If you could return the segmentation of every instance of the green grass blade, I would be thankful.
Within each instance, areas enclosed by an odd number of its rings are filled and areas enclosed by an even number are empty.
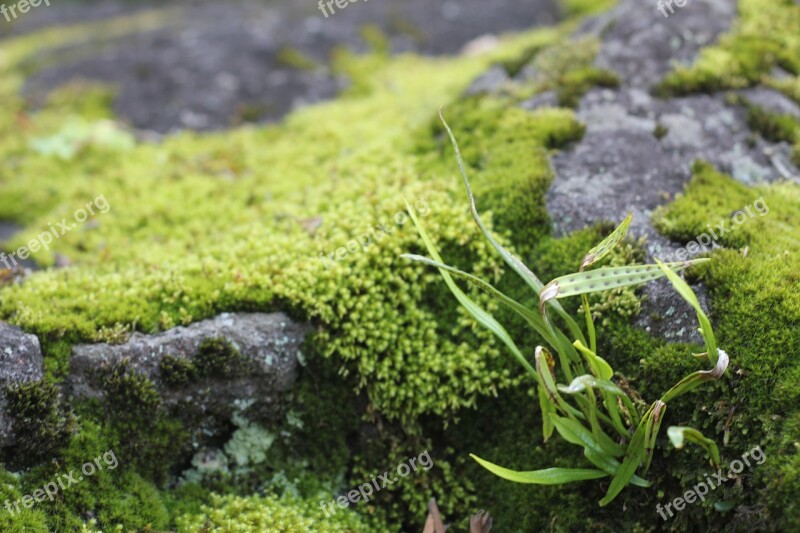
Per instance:
[[[646,442],[646,428],[653,411],[654,403],[640,421],[635,432],[629,443],[625,456],[621,465],[614,476],[610,484],[606,494],[600,501],[601,506],[609,505],[632,479],[644,456],[644,450]]]
[[[475,286],[480,290],[492,296],[500,302],[514,311],[529,323],[534,329],[538,333],[549,343],[556,349],[555,341],[540,314],[534,312],[510,297],[500,291],[490,284],[473,275],[456,268],[423,256],[412,254],[404,254],[399,257],[418,262],[447,271],[451,274],[462,279]]]
[[[618,267],[605,267],[590,271],[571,274],[557,278],[548,283],[540,292],[540,307],[543,311],[545,303],[556,298],[560,298],[607,290],[634,285],[658,279],[666,275],[659,265],[631,265]],[[692,265],[707,261],[709,259],[697,259],[681,262],[670,263],[665,266],[673,270],[680,270]]]
[[[439,271],[451,291],[460,303],[476,321],[488,329],[505,344],[524,368],[538,381],[538,375],[533,367],[525,358],[508,333],[502,325],[464,293],[453,280],[447,270],[440,268]],[[440,264],[442,261],[435,246],[419,222],[413,209],[406,203],[409,214],[429,252]]]
[[[534,471],[516,471],[501,467],[478,457],[473,454],[469,455],[482,466],[497,476],[507,480],[519,483],[547,485],[557,485],[579,481],[603,478],[609,475],[605,472],[594,469],[583,469],[551,468]]]
[[[594,351],[588,349],[579,341],[575,341],[574,345],[585,357],[593,374],[602,380],[610,380],[613,375],[613,370],[607,362],[602,358],[596,355]]]
[[[471,214],[484,236],[507,264],[538,294],[544,286],[540,279],[523,263],[496,241],[483,222],[479,214],[459,146],[452,131],[440,110],[439,116],[452,144],[456,157],[460,173],[462,177],[468,198]],[[557,302],[553,302],[553,307],[564,320],[575,338],[586,340],[572,317]]]
[[[701,333],[705,342],[709,359],[716,366],[718,355],[715,337],[711,324],[707,316],[703,310],[694,292],[685,280],[684,280],[656,258],[656,263],[668,278],[678,293],[695,309],[701,329]]]
[[[666,404],[660,401],[656,401],[654,409],[646,427],[645,444],[645,448],[641,471],[643,475],[646,475],[652,460],[656,440],[663,418],[664,412],[666,409]]]
[[[717,469],[721,462],[718,448],[714,440],[705,437],[700,431],[690,427],[676,426],[670,426],[667,430],[668,437],[673,445],[677,449],[682,449],[686,442],[692,442],[699,445],[704,448],[709,457],[712,464]]]
[[[580,271],[582,271],[587,267],[596,263],[602,259],[625,237],[633,216],[632,212],[629,212],[625,219],[619,224],[617,228],[602,241],[588,252],[581,262]]]

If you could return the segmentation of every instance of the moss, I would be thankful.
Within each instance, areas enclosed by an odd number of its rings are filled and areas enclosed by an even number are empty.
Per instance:
[[[720,38],[718,44],[704,49],[694,64],[688,67],[680,67],[666,76],[656,89],[657,93],[666,96],[684,95],[696,92],[714,92],[726,89],[735,89],[756,85],[764,79],[769,79],[774,68],[780,67],[796,77],[800,72],[800,6],[790,0],[740,0],[738,5],[740,15],[729,33]]]
[[[754,131],[758,133],[765,139],[772,142],[786,142],[794,144],[796,142],[800,143],[800,120],[790,115],[784,115],[768,111],[752,103],[744,97],[731,97],[732,103],[738,104],[744,106],[747,111],[747,122],[749,127]]]
[[[19,477],[0,467],[0,501],[4,507],[0,511],[0,530],[11,533],[45,533],[49,532],[47,516],[40,508],[27,508],[19,502],[19,512],[13,504],[20,501],[25,494],[21,489]]]
[[[677,241],[707,231],[706,227],[759,200],[759,212],[727,234],[720,237],[719,242],[730,248],[714,253],[712,262],[697,272],[709,288],[719,345],[731,355],[733,369],[728,380],[729,390],[723,395],[715,395],[706,401],[714,430],[737,449],[748,449],[762,443],[768,461],[744,476],[744,489],[733,499],[741,513],[751,505],[771,510],[766,516],[775,529],[798,523],[795,484],[789,476],[795,476],[798,452],[797,408],[789,399],[794,397],[798,364],[791,355],[793,346],[800,346],[800,331],[796,326],[800,317],[799,288],[797,247],[800,242],[800,189],[794,184],[786,183],[749,189],[706,164],[696,164],[694,176],[685,194],[655,215],[657,226]]]
[[[614,6],[617,2],[617,0],[561,0],[561,4],[567,12],[572,15],[588,15],[593,14],[607,10]]]
[[[94,422],[82,419],[80,430],[74,435],[59,461],[43,465],[32,470],[23,477],[22,490],[29,493],[71,472],[75,483],[64,482],[65,488],[59,490],[53,501],[46,501],[39,504],[39,509],[47,515],[47,523],[51,531],[79,531],[89,517],[95,517],[102,529],[110,529],[121,525],[124,531],[141,531],[165,529],[170,521],[158,489],[134,471],[135,465],[122,459],[118,452],[120,443],[118,438]],[[98,466],[91,475],[80,474],[86,462]]]
[[[159,367],[161,379],[170,387],[181,387],[194,382],[198,374],[196,367],[191,360],[185,358],[169,355],[165,355],[159,363]]]
[[[30,466],[55,456],[60,449],[66,442],[74,428],[75,418],[62,402],[60,389],[56,385],[42,381],[19,383],[6,386],[5,393],[8,404],[7,412],[13,423],[13,429],[18,443],[7,454],[7,460],[16,465],[23,466]]]
[[[348,509],[339,509],[328,518],[317,501],[301,500],[290,497],[279,498],[273,495],[244,497],[214,495],[210,506],[203,506],[200,513],[179,517],[177,531],[191,533],[199,531],[219,533],[227,531],[235,531],[243,533],[258,533],[269,530],[279,532],[312,531],[324,531],[334,533],[353,533],[370,531],[369,525]]]
[[[601,45],[596,38],[582,38],[574,40],[567,40],[533,50],[525,62],[529,65],[526,76],[520,81],[512,82],[510,92],[516,102],[547,91],[555,91],[560,106],[574,108],[579,105],[581,97],[593,87],[618,87],[620,82],[618,76],[613,72],[592,66]]]
[[[201,341],[197,352],[192,361],[198,376],[203,377],[219,376],[229,378],[243,375],[247,369],[249,361],[228,341],[223,338],[209,338]]]
[[[318,63],[296,48],[288,47],[283,47],[278,53],[276,58],[279,64],[300,70],[313,70],[318,68]]]
[[[653,132],[654,137],[659,140],[665,137],[669,132],[669,128],[660,123],[658,123],[655,128]]]
[[[123,460],[136,466],[138,472],[160,483],[165,481],[170,468],[178,458],[185,454],[189,438],[185,429],[179,420],[170,418],[162,405],[162,400],[153,382],[144,376],[131,370],[125,360],[119,363],[99,369],[93,377],[97,385],[104,394],[103,401],[105,424],[119,436],[118,452]]]

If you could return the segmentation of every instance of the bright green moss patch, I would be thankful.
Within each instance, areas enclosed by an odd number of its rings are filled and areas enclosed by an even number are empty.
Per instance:
[[[245,533],[260,533],[264,531],[273,531],[277,532],[324,531],[332,533],[354,533],[370,531],[367,523],[351,510],[337,508],[337,512],[327,517],[317,501],[304,501],[289,497],[278,498],[274,496],[254,497],[219,496],[215,495],[212,499],[211,505],[203,506],[200,513],[183,516],[177,520],[177,530],[181,533],[194,533],[198,531],[213,533],[222,533],[230,531]]]
[[[560,38],[563,27],[511,38],[486,57],[433,59],[408,56],[340,58],[354,79],[353,90],[339,100],[297,111],[280,126],[238,129],[220,134],[179,133],[158,145],[140,143],[123,151],[96,146],[85,146],[78,157],[67,158],[31,151],[29,141],[52,134],[52,126],[75,115],[98,116],[97,112],[69,111],[66,97],[27,118],[26,126],[6,132],[11,143],[0,142],[0,151],[11,163],[0,172],[0,216],[26,223],[26,231],[9,245],[18,247],[103,193],[111,209],[76,227],[34,257],[45,265],[59,252],[76,265],[68,270],[39,272],[20,286],[2,290],[0,315],[47,339],[92,340],[102,331],[158,331],[232,310],[290,309],[323,325],[318,340],[368,394],[375,407],[390,417],[411,421],[424,412],[447,415],[510,383],[504,360],[487,335],[474,333],[481,342],[462,344],[459,333],[472,327],[464,315],[443,334],[437,320],[440,305],[423,297],[436,278],[397,261],[398,251],[414,249],[418,240],[402,214],[403,197],[430,210],[425,218],[446,246],[454,246],[475,269],[493,271],[497,259],[478,241],[461,248],[468,216],[452,199],[462,195],[458,183],[450,179],[453,165],[429,165],[441,155],[437,146],[421,154],[418,140],[427,130],[438,107],[453,100],[487,65]],[[547,150],[579,137],[582,130],[569,111],[551,110],[530,117],[513,108],[483,119],[482,136],[470,149],[476,163],[484,166],[487,202],[499,205],[508,198],[495,179],[518,180],[531,194],[511,215],[497,214],[509,230],[524,213],[528,220],[544,220],[542,196],[548,182]],[[322,259],[371,232],[371,242],[327,268]],[[483,103],[466,122],[499,110]],[[525,135],[518,139],[513,129],[521,127]],[[513,199],[524,199],[519,188]]]
[[[679,68],[667,75],[656,91],[663,95],[682,95],[698,92],[709,92],[753,86],[771,75],[774,68],[781,68],[796,78],[800,73],[800,6],[792,0],[740,0],[738,6],[740,15],[730,32],[722,37],[718,44],[704,49],[693,65]]]
[[[759,503],[773,510],[769,516],[774,526],[796,524],[800,519],[797,513],[795,484],[789,476],[795,476],[800,436],[797,431],[797,404],[790,399],[796,396],[797,360],[793,355],[800,346],[800,301],[797,297],[800,292],[800,258],[796,255],[800,245],[800,190],[796,184],[786,183],[749,189],[705,164],[697,164],[686,194],[656,214],[655,220],[659,229],[680,242],[707,231],[706,225],[725,220],[736,229],[720,237],[719,243],[730,248],[713,254],[713,261],[698,272],[709,287],[719,345],[730,354],[734,369],[729,378],[730,390],[718,397],[726,403],[716,406],[716,428],[735,449],[748,449],[757,444],[763,444],[768,461],[745,475],[745,490],[734,502],[743,505]],[[769,210],[763,209],[740,225],[730,222],[733,214],[760,199]]]

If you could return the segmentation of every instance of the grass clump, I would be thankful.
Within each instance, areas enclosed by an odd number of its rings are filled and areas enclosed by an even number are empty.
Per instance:
[[[692,290],[675,272],[702,260],[652,265],[632,265],[585,270],[605,258],[624,237],[631,220],[631,214],[605,239],[585,254],[578,273],[559,277],[545,285],[516,258],[494,239],[480,218],[455,138],[445,123],[453,145],[469,199],[473,217],[488,241],[509,266],[539,295],[539,313],[510,298],[479,278],[442,263],[436,248],[413,213],[411,215],[433,260],[412,254],[406,257],[438,268],[451,291],[471,316],[503,342],[536,384],[545,441],[556,431],[565,440],[584,449],[584,458],[595,468],[551,468],[534,471],[517,471],[502,467],[472,455],[479,464],[499,477],[520,483],[550,485],[612,477],[605,496],[600,500],[601,507],[610,504],[629,483],[647,488],[651,484],[636,475],[637,470],[645,476],[651,463],[657,435],[668,403],[706,382],[721,379],[730,363],[727,354],[718,348],[710,323]],[[710,362],[711,370],[695,371],[677,383],[646,409],[635,405],[633,397],[612,380],[614,373],[610,365],[596,354],[597,342],[593,318],[586,294],[630,286],[665,276],[670,280],[678,293],[695,308],[707,351],[700,356]],[[536,346],[535,367],[528,361],[504,327],[488,312],[464,293],[455,283],[452,276],[468,281],[523,318],[554,350],[559,360],[544,346]],[[713,465],[721,464],[717,445],[692,428],[670,428],[668,434],[676,447],[683,447],[675,439],[675,435],[701,435],[695,441],[705,449]],[[556,299],[581,295],[586,323],[586,336]],[[566,324],[566,333],[553,325],[556,314]],[[568,385],[557,384],[557,364]],[[548,318],[548,305],[553,316]]]

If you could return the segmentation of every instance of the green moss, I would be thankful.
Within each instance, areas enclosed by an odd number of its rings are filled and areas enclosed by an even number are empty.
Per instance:
[[[138,472],[158,482],[164,482],[171,466],[185,453],[189,438],[187,433],[180,421],[169,417],[162,405],[162,400],[153,382],[146,377],[131,370],[127,362],[123,361],[117,364],[99,369],[93,377],[97,387],[104,393],[103,399],[104,417],[109,429],[119,436],[118,452],[123,460],[136,466]]]
[[[191,360],[185,358],[169,355],[165,355],[159,363],[159,367],[161,379],[170,387],[181,387],[189,384],[195,381],[198,373],[196,368]]]
[[[772,142],[786,142],[791,143],[800,142],[800,120],[797,119],[790,115],[784,115],[768,111],[752,103],[744,97],[739,97],[731,96],[730,102],[744,106],[747,111],[747,122],[749,127],[754,131],[758,133],[765,139]]]
[[[50,531],[46,515],[40,508],[26,508],[22,503],[18,503],[19,511],[17,512],[14,503],[20,501],[25,494],[20,487],[20,479],[0,466],[0,501],[4,507],[0,509],[0,531],[12,533],[46,533]]]
[[[21,466],[30,466],[53,457],[66,442],[74,427],[75,420],[71,412],[67,410],[62,401],[59,386],[43,381],[17,383],[6,387],[5,393],[8,404],[7,412],[12,421],[17,443],[7,454],[6,459],[12,463]]]
[[[283,47],[278,53],[276,58],[279,64],[300,70],[313,70],[319,67],[316,61],[309,57],[301,51],[295,48],[289,47]]]
[[[134,465],[123,460],[119,454],[119,440],[102,427],[88,420],[82,420],[80,429],[73,437],[65,449],[59,462],[45,464],[32,470],[23,477],[22,490],[29,493],[61,478],[65,487],[59,490],[53,501],[45,500],[36,509],[46,513],[49,531],[79,531],[88,517],[95,516],[98,523],[104,530],[122,526],[124,531],[164,530],[170,521],[158,490],[134,471]],[[94,472],[90,475],[81,470],[86,463],[92,463]],[[75,481],[71,484],[61,477],[70,473]]]
[[[666,136],[669,132],[669,128],[665,126],[662,124],[658,123],[655,128],[653,132],[654,137],[659,140],[660,140]]]
[[[682,95],[698,92],[713,92],[725,89],[734,89],[752,86],[769,77],[774,67],[780,67],[796,77],[800,72],[800,6],[790,0],[740,0],[738,5],[740,15],[729,33],[720,38],[718,44],[704,49],[694,64],[688,67],[680,67],[666,76],[656,90],[661,95]]]
[[[617,3],[617,0],[562,0],[560,2],[568,13],[574,15],[589,15],[610,9],[612,7]]]
[[[239,376],[246,372],[249,362],[230,342],[223,338],[211,338],[201,341],[198,350],[192,361],[197,373],[200,377],[208,377],[217,376],[228,378]]]
[[[243,497],[214,495],[210,506],[203,506],[200,513],[180,517],[177,522],[177,532],[193,533],[199,531],[221,533],[228,531],[235,531],[243,533],[260,533],[267,530],[276,532],[323,531],[334,533],[353,533],[370,531],[369,525],[348,509],[339,509],[328,518],[317,501],[301,500],[290,497],[263,496]]]
[[[791,400],[796,394],[797,360],[792,357],[793,347],[800,346],[800,331],[796,326],[800,317],[800,279],[797,275],[800,261],[796,255],[800,238],[800,191],[796,184],[785,183],[749,189],[705,164],[696,164],[694,176],[685,194],[655,215],[656,226],[678,241],[707,231],[706,225],[722,220],[736,229],[718,239],[728,249],[714,253],[712,262],[697,272],[709,288],[719,345],[731,355],[733,367],[725,393],[708,398],[705,420],[737,450],[747,450],[762,443],[768,461],[745,475],[742,487],[733,500],[737,506],[759,505],[771,510],[767,518],[776,529],[798,523],[795,481],[790,476],[795,476],[798,455],[797,406]],[[731,215],[749,205],[757,205],[754,215],[739,225],[730,222]]]

